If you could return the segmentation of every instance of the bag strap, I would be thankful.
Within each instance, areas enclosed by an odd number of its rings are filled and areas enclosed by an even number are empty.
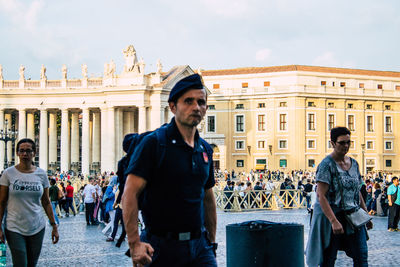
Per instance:
[[[344,212],[345,208],[343,192],[343,187],[341,182],[339,178],[339,173],[337,169],[336,163],[332,157],[332,156],[329,155],[328,158],[330,159],[331,163],[334,170],[333,177],[332,181],[336,178],[338,185],[339,191],[341,195],[341,200],[340,202],[341,208]]]
[[[158,144],[157,148],[156,155],[159,156],[157,164],[157,171],[161,166],[166,153],[167,143],[167,124],[165,124],[156,130],[156,135]]]

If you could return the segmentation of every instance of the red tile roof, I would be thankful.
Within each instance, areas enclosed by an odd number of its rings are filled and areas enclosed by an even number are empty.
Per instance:
[[[365,70],[359,69],[342,68],[328,67],[312,66],[298,65],[286,65],[284,66],[260,67],[251,67],[231,69],[213,70],[202,70],[202,75],[205,76],[233,75],[244,74],[251,74],[266,73],[277,72],[300,71],[318,72],[329,73],[343,74],[360,75],[373,76],[394,77],[400,77],[400,72],[388,71]]]

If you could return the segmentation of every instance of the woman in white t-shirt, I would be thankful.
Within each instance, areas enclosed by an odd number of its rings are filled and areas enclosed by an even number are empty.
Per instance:
[[[6,169],[0,179],[0,223],[2,220],[6,209],[7,211],[5,222],[5,234],[12,256],[13,266],[36,266],[40,253],[45,231],[46,221],[43,215],[42,206],[53,228],[52,233],[52,240],[54,244],[58,242],[59,236],[49,196],[49,183],[46,172],[42,169],[36,167],[33,163],[33,159],[35,155],[36,146],[33,140],[25,138],[18,142],[16,148],[20,163],[16,165]],[[0,241],[4,242],[4,235],[0,227]]]

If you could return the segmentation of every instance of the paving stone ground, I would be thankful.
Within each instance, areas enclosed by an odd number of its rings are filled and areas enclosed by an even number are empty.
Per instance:
[[[126,257],[124,254],[127,249],[127,245],[125,241],[120,248],[116,248],[114,242],[105,242],[106,238],[101,231],[104,226],[86,226],[84,214],[80,214],[75,217],[61,218],[59,227],[60,239],[59,243],[55,245],[51,244],[50,235],[51,228],[47,226],[45,238],[38,266],[85,266],[89,267],[94,266],[132,266],[130,258]],[[234,213],[230,213],[218,211],[217,241],[219,245],[217,261],[219,266],[226,266],[226,225],[233,223],[238,223],[251,220],[265,220],[275,222],[299,223],[304,225],[304,248],[307,242],[309,227],[309,217],[304,209],[295,209],[296,210],[261,211]],[[399,248],[400,240],[400,232],[387,232],[387,217],[374,217],[375,228],[369,232],[370,240],[368,241],[369,253],[369,266],[400,266]],[[352,266],[352,260],[346,257],[343,252],[339,252],[336,266]],[[11,264],[10,254],[8,250],[8,262]]]

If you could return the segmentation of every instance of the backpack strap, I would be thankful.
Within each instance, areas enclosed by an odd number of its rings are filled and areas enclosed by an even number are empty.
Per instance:
[[[159,158],[158,159],[157,166],[157,170],[160,168],[165,157],[167,145],[167,127],[168,123],[164,124],[154,132],[156,132],[156,135],[158,144],[156,154]]]

